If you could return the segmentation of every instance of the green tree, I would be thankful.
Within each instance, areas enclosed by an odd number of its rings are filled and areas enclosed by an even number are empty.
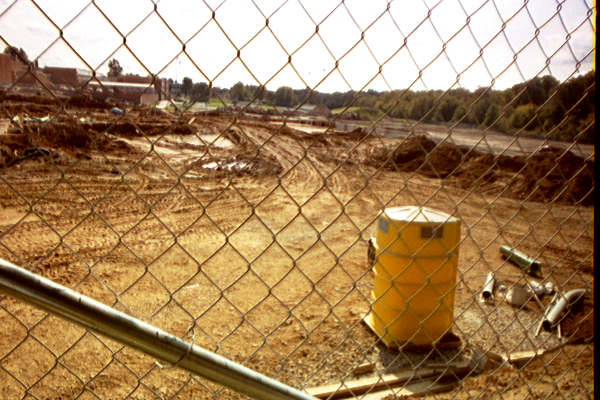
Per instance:
[[[581,141],[587,143],[594,143],[594,127],[595,117],[594,113],[590,113],[584,120],[580,120],[579,124],[576,135],[577,133],[579,136]]]
[[[560,122],[564,115],[558,96],[555,95],[552,99],[539,110],[538,115],[540,120],[540,124],[544,132],[548,132],[555,128],[559,122]]]
[[[293,98],[295,99],[294,103],[297,104],[301,103],[302,104],[308,103],[312,103],[312,99],[311,92],[309,88],[306,88],[302,89],[294,90],[294,94]]]
[[[389,92],[383,93],[378,96],[377,107],[385,113],[391,117],[396,118],[408,118],[410,107],[410,103],[411,99],[407,96],[403,95],[404,92],[397,90]]]
[[[238,82],[232,86],[229,91],[231,101],[246,101],[248,100],[248,96],[245,85],[241,82]]]
[[[336,92],[329,94],[327,94],[323,102],[329,109],[333,109],[347,106],[351,104],[355,94],[352,90],[347,92]]]
[[[458,122],[468,124],[472,124],[475,122],[471,111],[464,105],[459,105],[456,109],[452,118],[453,123],[454,122]]]
[[[185,96],[191,96],[193,88],[193,83],[192,79],[188,77],[184,77],[182,83],[182,91]]]
[[[190,96],[192,101],[195,102],[199,101],[204,102],[208,101],[209,97],[209,85],[203,82],[194,83],[191,92],[191,96]]]
[[[491,127],[498,130],[503,131],[507,130],[507,122],[505,117],[501,115],[501,110],[502,112],[501,106],[497,103],[492,103],[488,109],[486,113],[485,118],[483,123],[484,127]]]
[[[545,94],[545,98],[548,98],[552,93],[555,89],[555,88],[559,86],[559,81],[554,77],[550,75],[546,75],[541,78],[541,83]]]
[[[455,98],[448,94],[442,99],[437,108],[438,118],[436,119],[446,122],[451,121],[457,108],[459,105],[458,101]]]
[[[274,95],[274,101],[277,106],[290,107],[293,105],[295,100],[293,90],[291,87],[285,86],[278,88]]]
[[[560,102],[563,107],[564,112],[568,111],[574,106],[576,107],[570,112],[582,119],[594,110],[594,102],[595,80],[594,71],[590,71],[585,75],[570,79],[563,83],[560,87],[558,94]]]
[[[513,110],[509,118],[509,124],[511,128],[518,129],[524,128],[528,130],[534,129],[537,125],[534,119],[537,107],[533,104],[526,104],[517,107]]]
[[[482,87],[475,90],[473,94],[474,99],[477,99],[475,103],[471,106],[472,108],[472,115],[475,123],[479,125],[483,124],[485,119],[486,114],[491,104],[491,89],[487,87]]]
[[[109,70],[108,75],[110,77],[115,78],[121,75],[123,71],[122,67],[117,59],[114,58],[109,61],[108,66]]]
[[[510,90],[512,94],[511,98],[518,97],[514,104],[517,106],[528,104],[532,104],[539,105],[543,103],[547,97],[547,93],[544,87],[544,84],[541,78],[536,77],[528,81],[515,85]]]
[[[261,100],[265,99],[266,95],[266,90],[264,86],[248,85],[246,87],[246,92],[249,99],[249,100],[254,99]]]
[[[425,93],[419,93],[416,97],[411,100],[409,107],[408,117],[415,120],[419,120],[424,117],[427,112],[433,107],[433,100],[429,94]],[[431,120],[433,116],[431,114],[425,119]]]

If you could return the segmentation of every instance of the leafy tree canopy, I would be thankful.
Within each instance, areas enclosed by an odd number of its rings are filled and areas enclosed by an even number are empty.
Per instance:
[[[114,58],[109,61],[108,66],[109,70],[108,75],[110,77],[115,78],[121,75],[122,75],[123,69],[118,60]]]

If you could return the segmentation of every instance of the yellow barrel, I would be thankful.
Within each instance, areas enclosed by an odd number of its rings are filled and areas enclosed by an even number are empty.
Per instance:
[[[388,347],[409,343],[416,345],[427,345],[437,342],[449,331],[452,324],[460,231],[460,220],[442,212],[424,207],[407,206],[387,208],[379,215],[377,233],[373,244],[375,248],[375,261],[373,266],[374,280],[371,309],[365,318],[365,322],[382,340]]]

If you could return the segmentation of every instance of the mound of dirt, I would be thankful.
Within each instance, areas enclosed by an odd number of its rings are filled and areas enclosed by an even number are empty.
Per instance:
[[[483,185],[495,182],[498,176],[497,167],[494,165],[495,161],[495,157],[490,154],[483,154],[470,157],[463,163],[459,167],[452,175],[454,184],[464,189],[468,189],[478,185]]]
[[[188,135],[193,134],[196,132],[194,128],[188,124],[178,123],[179,124],[174,124],[170,125],[166,133],[170,133],[182,135]],[[160,132],[163,133],[165,132]]]
[[[501,170],[512,172],[519,172],[524,166],[526,162],[526,158],[522,156],[508,156],[501,154],[503,155],[498,155],[494,157],[496,163]]]
[[[355,140],[359,140],[369,136],[371,134],[368,129],[364,129],[360,127],[357,127],[351,131],[345,132],[339,132],[339,136],[343,137],[344,139]]]
[[[93,108],[105,110],[109,109],[113,106],[104,100],[95,98],[89,95],[83,94],[75,94],[66,101],[66,105],[70,107],[83,108]]]
[[[41,157],[51,154],[48,150],[31,142],[30,138],[23,134],[5,134],[0,136],[0,168],[4,168],[9,167],[25,159]]]
[[[290,136],[298,140],[300,140],[305,136],[306,136],[303,132],[293,128],[287,125],[281,125],[283,126],[276,127],[273,131],[275,134],[284,135]]]
[[[14,154],[14,150],[10,147],[6,145],[2,144],[0,144],[0,168],[6,167],[12,165],[14,162],[15,158]]]
[[[435,148],[435,142],[423,136],[416,136],[405,139],[397,148],[393,150],[393,160],[396,165],[407,165],[410,163],[419,162],[420,165],[426,156]]]
[[[84,149],[92,147],[97,136],[95,132],[83,128],[80,124],[59,122],[37,124],[37,123],[24,124],[24,132],[29,138],[30,142],[34,143],[39,146],[54,148],[71,148]]]
[[[427,176],[444,178],[454,171],[463,161],[464,155],[466,151],[454,145],[443,143],[437,145],[434,141],[422,135],[406,138],[398,147],[393,150],[391,154],[384,152],[378,152],[370,155],[379,158],[375,160],[398,171],[409,172],[416,171]]]
[[[0,117],[9,118],[17,114],[24,114],[37,116],[41,116],[57,112],[56,99],[48,96],[28,95],[17,93],[7,93],[3,91],[0,91]]]
[[[9,116],[20,113],[24,113],[32,115],[49,114],[55,114],[60,110],[62,103],[66,107],[75,108],[107,110],[113,106],[104,100],[93,98],[92,96],[84,94],[76,94],[68,98],[59,98],[48,95],[29,95],[14,93],[4,93],[0,92],[0,102],[2,105],[2,114]]]
[[[381,167],[404,172],[416,172],[426,176],[437,178],[447,178],[447,183],[463,189],[472,189],[501,181],[510,186],[502,191],[505,196],[532,201],[572,204],[593,205],[594,172],[594,162],[586,160],[568,151],[557,149],[548,149],[537,152],[529,157],[485,154],[448,143],[437,144],[432,140],[424,136],[415,136],[403,140],[399,146],[391,151],[384,147],[374,147],[368,150],[365,158],[367,163],[377,168]]]
[[[149,136],[167,134],[174,134],[187,135],[194,134],[196,131],[194,127],[190,125],[182,123],[160,123],[138,122],[132,122],[127,119],[116,122],[96,122],[83,124],[85,127],[97,132],[106,132],[118,136],[129,138],[134,137]]]
[[[56,106],[42,104],[30,103],[6,103],[2,102],[0,108],[0,117],[9,118],[15,115],[22,114],[33,116],[42,116],[54,113],[57,111]]]
[[[463,163],[466,151],[457,146],[445,143],[442,143],[437,146],[430,152],[425,160],[425,164],[426,168],[422,171],[426,175],[437,177],[435,176],[445,177],[452,173],[457,167]]]
[[[26,123],[18,133],[0,135],[0,167],[7,167],[25,158],[29,158],[47,154],[52,150],[59,149],[76,152],[95,150],[103,151],[107,154],[115,152],[126,152],[130,155],[139,151],[123,141],[108,137],[101,132],[91,129],[90,124],[82,124],[77,121],[68,121],[63,119],[44,123]]]
[[[580,202],[584,206],[593,205],[593,198],[594,178],[593,174],[594,166],[593,162],[587,161],[571,152],[559,151],[545,151],[534,153],[527,161],[521,173],[523,177],[522,184],[514,191],[522,198],[528,198],[529,200],[545,202],[554,201],[571,204]]]
[[[8,93],[4,91],[0,91],[0,101],[11,103],[26,103],[46,105],[56,105],[56,99],[50,96],[34,95],[28,95],[16,93]]]
[[[484,185],[494,183],[501,177],[505,177],[510,186],[504,193],[510,197],[532,201],[572,204],[580,203],[585,206],[593,206],[593,197],[594,179],[593,175],[594,165],[593,161],[587,161],[570,152],[537,152],[529,158],[520,156],[516,157],[484,155],[474,155],[465,161],[452,176],[451,184],[455,185],[464,189],[471,189],[479,185]]]
[[[113,123],[107,122],[96,122],[89,125],[92,130],[99,132],[105,132],[124,137],[133,137],[142,136],[142,134],[135,124],[126,121],[124,122]]]
[[[160,109],[152,107],[140,107],[136,110],[139,118],[151,121],[158,119],[163,120],[168,120],[170,115],[166,112]]]

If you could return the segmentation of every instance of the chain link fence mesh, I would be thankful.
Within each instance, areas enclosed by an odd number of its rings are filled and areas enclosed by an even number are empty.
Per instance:
[[[128,6],[108,1],[71,2],[58,5],[39,0],[0,1],[1,78],[0,187],[0,257],[291,386],[317,395],[320,385],[334,384],[323,397],[392,398],[418,394],[436,398],[593,398],[594,91],[595,5],[587,1],[502,2],[456,0],[377,3],[291,1],[275,2],[192,2],[140,1]],[[241,399],[241,395],[6,296],[0,294],[0,393],[3,398],[162,399],[190,398]],[[396,272],[386,275],[391,282],[383,292],[374,288],[374,261],[383,263],[389,249],[373,240],[381,230],[381,210],[400,206],[430,207],[462,221],[458,245],[442,244],[442,252],[458,251],[456,279],[449,288],[435,286],[438,270],[414,251],[407,255],[418,278],[405,301],[452,295],[450,335],[429,337],[436,346],[415,346],[417,332],[389,348],[363,321],[379,300],[395,290]],[[572,289],[586,289],[585,295],[560,315],[561,322],[548,331],[540,326],[545,311]],[[405,308],[383,323],[385,333],[396,322],[417,319],[424,327],[449,305],[440,303],[426,312]],[[542,265],[537,277],[500,254],[500,246],[516,249]],[[488,299],[481,294],[490,271],[496,280]],[[408,371],[419,375],[393,384],[389,375]],[[368,382],[366,391],[358,392],[355,380]],[[423,246],[437,240],[435,229]]]

